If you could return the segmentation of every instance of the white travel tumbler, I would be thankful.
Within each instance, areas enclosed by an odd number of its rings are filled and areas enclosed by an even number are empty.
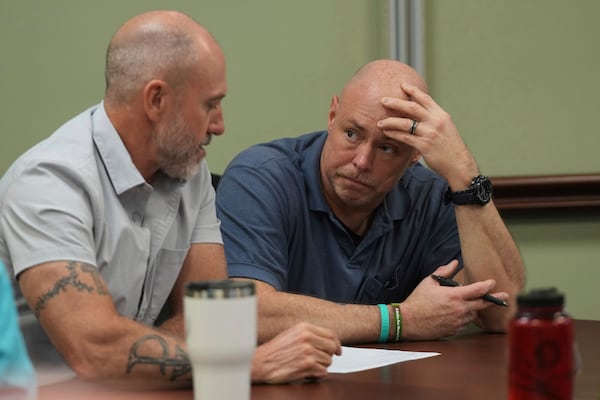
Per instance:
[[[251,364],[257,341],[256,324],[257,313],[254,283],[230,280],[215,280],[191,282],[187,284],[184,299],[184,308],[187,346],[192,368],[195,400],[249,400],[251,388]]]

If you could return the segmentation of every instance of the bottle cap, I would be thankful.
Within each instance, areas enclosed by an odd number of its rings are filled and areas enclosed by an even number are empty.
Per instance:
[[[555,306],[556,307],[564,305],[564,295],[555,288],[539,288],[530,290],[529,292],[518,295],[517,300],[518,306],[531,307]]]
[[[229,279],[223,279],[221,280],[193,281],[187,283],[185,289],[185,296],[196,298],[214,298],[218,299],[246,297],[255,295],[255,285],[253,282],[245,281],[237,281]]]

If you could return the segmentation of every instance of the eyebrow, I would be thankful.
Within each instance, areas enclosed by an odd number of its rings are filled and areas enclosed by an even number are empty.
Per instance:
[[[375,139],[377,142],[385,144],[391,144],[395,145],[402,144],[404,143],[394,139],[393,139],[383,134],[381,129],[377,128],[378,132],[377,136]],[[367,129],[353,117],[349,117],[347,121],[348,125],[351,125],[351,127],[363,133],[367,131]]]
[[[210,98],[209,97],[209,101],[220,101],[224,99],[226,95],[224,94],[218,94],[220,95],[216,95]]]
[[[352,117],[351,116],[348,120],[348,124],[351,125],[352,125],[352,127],[362,132],[366,131],[366,128],[355,119]]]

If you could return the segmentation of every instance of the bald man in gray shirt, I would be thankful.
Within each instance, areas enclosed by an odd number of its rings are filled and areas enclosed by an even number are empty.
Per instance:
[[[195,21],[179,12],[157,11],[138,15],[121,26],[108,46],[106,70],[107,88],[103,102],[78,115],[16,161],[0,181],[0,258],[14,274],[20,307],[21,325],[29,351],[44,383],[43,366],[51,366],[54,373],[61,365],[66,375],[97,381],[113,381],[149,388],[190,387],[191,366],[187,357],[183,319],[183,290],[189,281],[227,278],[226,263],[208,167],[205,161],[205,147],[213,136],[225,132],[221,102],[226,93],[225,58],[214,37]],[[257,348],[252,367],[252,381],[274,383],[325,375],[333,354],[341,352],[340,341],[330,330],[302,322]],[[167,304],[170,312],[165,321],[159,324],[159,315]]]

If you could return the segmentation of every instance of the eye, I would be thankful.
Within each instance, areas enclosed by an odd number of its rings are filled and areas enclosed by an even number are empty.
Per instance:
[[[347,138],[351,141],[357,141],[358,139],[358,133],[350,129],[349,129],[345,131],[346,138]]]
[[[388,144],[383,144],[378,146],[381,151],[388,154],[392,154],[396,153],[397,149],[393,146],[387,145]]]
[[[221,102],[216,100],[212,100],[205,103],[205,107],[208,112],[218,109],[220,106]]]

